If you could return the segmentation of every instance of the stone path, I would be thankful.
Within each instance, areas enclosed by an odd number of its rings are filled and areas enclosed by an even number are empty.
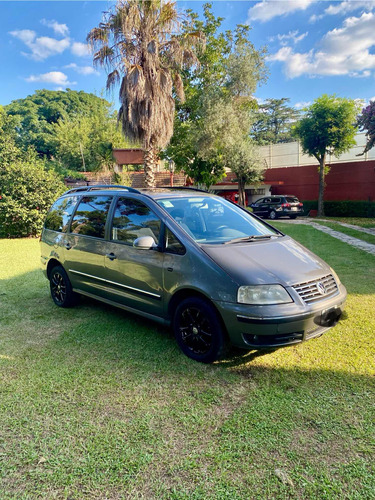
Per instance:
[[[331,221],[323,219],[320,219],[320,221],[325,222],[333,222],[342,226],[349,228],[354,229],[361,232],[375,236],[375,228],[364,228],[360,226],[349,224],[338,221]]]
[[[296,223],[310,225],[316,229],[323,232],[328,234],[333,237],[373,255],[375,255],[375,245],[361,240],[357,238],[350,236],[308,219],[303,219],[299,219],[291,220],[286,220],[282,219],[280,222]],[[370,234],[375,235],[375,229],[369,229],[332,220],[333,221],[324,221],[327,222],[333,222],[341,225],[347,227]]]

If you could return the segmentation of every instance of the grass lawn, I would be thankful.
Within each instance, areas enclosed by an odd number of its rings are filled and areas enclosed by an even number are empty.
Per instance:
[[[56,498],[77,499],[87,498],[244,499],[254,498],[291,499],[375,499],[375,364],[375,258],[310,227],[277,222],[276,225],[327,260],[335,269],[348,289],[349,296],[344,320],[324,336],[301,345],[264,353],[233,353],[233,357],[209,366],[191,361],[180,353],[169,331],[150,322],[86,299],[75,308],[68,310],[56,308],[49,297],[48,284],[39,270],[39,243],[34,239],[0,241],[0,499]]]
[[[347,217],[326,217],[326,216],[322,218],[325,220],[332,220],[332,222],[338,221],[341,222],[354,225],[360,226],[366,228],[375,228],[375,219],[373,218],[369,218]],[[314,221],[319,222],[319,218],[315,218]]]

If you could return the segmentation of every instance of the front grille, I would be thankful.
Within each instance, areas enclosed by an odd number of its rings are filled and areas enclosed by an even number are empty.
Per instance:
[[[337,293],[338,287],[336,282],[333,276],[330,274],[317,279],[313,280],[294,285],[293,287],[301,298],[306,304],[314,303],[327,298]]]

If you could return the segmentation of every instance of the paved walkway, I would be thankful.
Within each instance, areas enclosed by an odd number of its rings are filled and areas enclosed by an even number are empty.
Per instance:
[[[300,218],[293,220],[286,220],[282,219],[278,221],[282,222],[293,223],[310,225],[311,226],[318,230],[328,234],[333,237],[373,255],[375,255],[375,245],[345,234],[313,221],[310,219]],[[375,235],[375,229],[361,228],[363,227],[348,224],[332,220],[320,220],[323,222],[333,222],[341,225],[347,227],[369,234]]]

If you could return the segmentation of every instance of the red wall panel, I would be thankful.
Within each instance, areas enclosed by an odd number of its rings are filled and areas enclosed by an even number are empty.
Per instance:
[[[332,164],[329,172],[326,177],[325,197],[325,201],[353,200],[366,200],[375,201],[375,160],[361,161]],[[264,182],[272,185],[272,194],[293,194],[302,200],[317,200],[319,186],[318,165],[309,165],[309,166],[274,168],[266,170]]]

